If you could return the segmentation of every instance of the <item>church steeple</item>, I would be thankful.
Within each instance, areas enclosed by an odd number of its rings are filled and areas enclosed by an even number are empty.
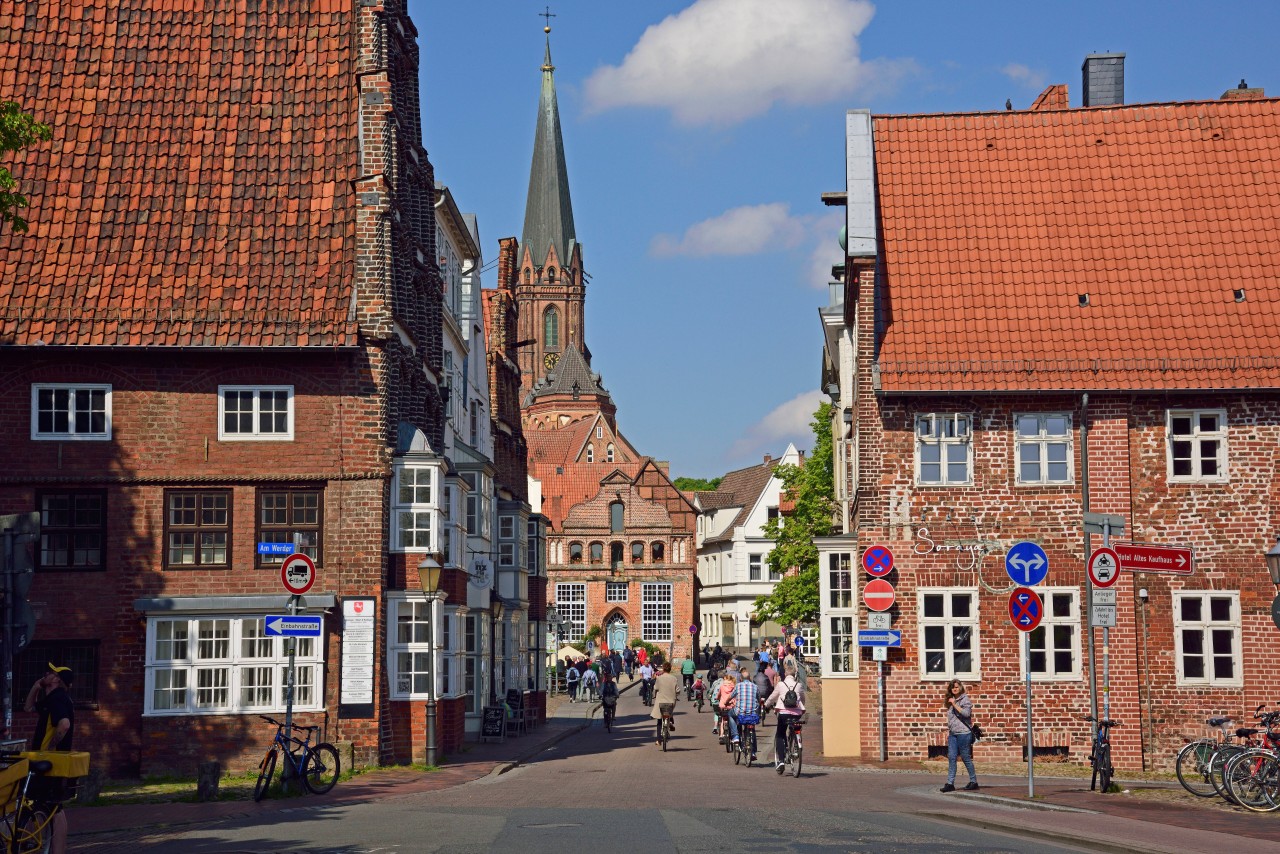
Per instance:
[[[546,259],[549,248],[554,246],[560,263],[567,266],[576,239],[554,80],[554,67],[552,63],[548,35],[542,71],[542,80],[534,148],[524,224],[521,241],[522,250],[530,253],[533,264],[541,266]]]

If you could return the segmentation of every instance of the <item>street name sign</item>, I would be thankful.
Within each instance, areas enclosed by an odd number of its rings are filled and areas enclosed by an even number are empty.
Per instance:
[[[300,553],[294,553],[285,558],[281,565],[281,580],[287,591],[295,595],[305,594],[311,587],[315,581],[316,571],[315,565],[307,555]]]
[[[1116,616],[1117,608],[1113,605],[1103,605],[1093,604],[1090,610],[1090,626],[1094,628],[1110,628],[1116,626]]]
[[[1049,563],[1045,552],[1038,544],[1028,541],[1022,541],[1011,547],[1005,555],[1005,568],[1008,575],[1015,584],[1028,587],[1040,584],[1048,574]]]
[[[266,618],[266,635],[271,636],[296,637],[320,637],[323,620],[320,616],[303,616],[269,615]]]
[[[1121,569],[1125,571],[1183,575],[1193,575],[1193,550],[1188,547],[1169,546],[1141,543],[1117,543],[1112,545],[1119,558]]]
[[[1115,550],[1105,547],[1094,550],[1089,559],[1087,569],[1089,578],[1095,586],[1107,588],[1116,583],[1119,576],[1119,558]]]
[[[892,626],[892,616],[887,613],[878,613],[874,612],[867,615],[867,628],[870,630],[889,630]]]
[[[1025,587],[1019,587],[1010,594],[1009,603],[1009,613],[1011,621],[1018,630],[1025,632],[1033,631],[1040,623],[1043,617],[1043,602],[1040,596],[1036,592]]]
[[[870,646],[897,647],[901,645],[901,631],[897,630],[871,631],[867,630],[858,630],[858,646]]]
[[[894,560],[892,552],[886,545],[873,545],[864,552],[862,560],[865,571],[872,576],[877,578],[887,575],[893,570]]]
[[[259,542],[257,545],[257,553],[267,555],[287,555],[292,554],[295,550],[295,546],[291,543]]]
[[[880,612],[886,611],[893,606],[896,596],[893,586],[888,582],[882,579],[874,579],[865,585],[863,595],[864,602],[870,610]]]
[[[1091,604],[1096,605],[1104,605],[1115,606],[1117,603],[1117,591],[1113,588],[1101,588],[1095,587],[1092,593],[1092,599]]]

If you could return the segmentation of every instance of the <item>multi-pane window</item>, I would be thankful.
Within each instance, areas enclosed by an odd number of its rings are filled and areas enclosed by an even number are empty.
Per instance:
[[[406,464],[397,464],[395,472],[395,484],[393,492],[395,503],[393,512],[395,540],[395,548],[402,551],[435,551],[433,534],[439,520],[440,510],[437,501],[435,485],[437,470],[435,466],[414,466]]]
[[[1079,679],[1081,674],[1079,625],[1080,627],[1079,592],[1076,588],[1063,589],[1051,588],[1040,592],[1043,600],[1043,615],[1040,626],[1026,634],[1030,649],[1030,665],[1033,678],[1051,680]]]
[[[291,440],[293,436],[294,393],[292,386],[269,387],[219,386],[219,439],[228,440],[256,439],[261,440]]]
[[[615,447],[613,443],[609,443],[606,447],[606,462],[614,462],[615,458]]]
[[[1169,464],[1169,479],[1175,481],[1225,480],[1227,439],[1226,414],[1224,410],[1169,410],[1167,423]]]
[[[782,577],[781,571],[770,564],[769,569],[769,582],[775,582],[780,581]]]
[[[231,494],[230,490],[186,491],[165,492],[165,564],[168,568],[183,567],[215,567],[224,568],[230,566]]]
[[[557,350],[559,347],[559,315],[558,310],[554,307],[548,307],[544,314],[544,346],[549,350]]]
[[[321,490],[262,490],[257,493],[257,517],[258,521],[257,542],[295,544],[295,551],[306,555],[319,565],[321,551],[322,507]],[[282,554],[257,554],[257,566],[279,565],[286,557]]]
[[[606,583],[606,602],[624,602],[628,601],[629,596],[628,592],[629,588],[628,582],[614,582],[610,581]]]
[[[516,567],[516,544],[508,542],[501,542],[498,548],[498,565],[501,567]]]
[[[860,656],[857,641],[858,619],[858,603],[855,597],[856,575],[853,570],[853,555],[848,552],[827,552],[821,563],[822,573],[819,579],[819,593],[826,606],[824,610],[826,623],[823,627],[826,641],[821,650],[816,645],[805,649],[811,655],[822,655],[824,675],[857,675]]]
[[[828,557],[829,608],[835,609],[854,608],[855,604],[853,597],[853,575],[851,567],[851,556],[847,553],[830,553]]]
[[[926,589],[919,590],[920,625],[921,677],[927,679],[973,678],[979,673],[977,589]]]
[[[1070,414],[1019,414],[1015,416],[1015,451],[1017,459],[1017,483],[1022,484],[1063,484],[1072,482],[1071,461],[1071,447],[1072,431]]]
[[[829,616],[830,673],[857,673],[857,618],[853,616]]]
[[[499,538],[509,540],[514,539],[516,535],[516,517],[512,515],[504,515],[499,517]]]
[[[1243,682],[1238,663],[1241,659],[1239,592],[1181,592],[1174,594],[1174,623],[1178,685],[1240,686]]]
[[[447,349],[442,352],[443,366],[442,374],[443,380],[440,392],[444,402],[444,415],[446,419],[453,418],[453,402],[454,396],[453,387],[454,383],[453,370],[453,353]]]
[[[100,491],[84,492],[41,493],[38,498],[41,516],[39,567],[44,570],[99,570],[104,568],[103,550],[106,534],[105,493]]]
[[[97,704],[98,700],[97,692],[99,661],[99,640],[68,640],[64,641],[33,641],[15,658],[15,669],[14,684],[24,686],[32,685],[47,673],[49,663],[70,667],[75,676],[74,683],[67,689],[72,700],[77,706]]]
[[[490,499],[492,495],[491,478],[483,473],[465,472],[460,475],[470,488],[466,500],[466,527],[469,535],[489,539],[492,531],[492,518],[490,512]]]
[[[668,583],[643,583],[642,588],[641,617],[642,639],[651,642],[666,642],[672,640],[672,585]]]
[[[594,462],[594,447],[591,443],[587,445],[585,457],[586,462],[590,463]]]
[[[478,441],[480,418],[479,401],[473,400],[470,404],[470,415],[469,436],[470,444],[474,447],[478,446]]]
[[[111,386],[98,384],[33,384],[32,390],[31,426],[30,437],[36,440],[106,440],[111,438]]]
[[[763,555],[758,553],[753,553],[748,555],[749,581],[761,581],[763,578]]]
[[[284,638],[267,636],[263,616],[202,616],[198,617],[153,617],[148,620],[145,713],[154,714],[244,713],[254,711],[284,711],[286,703],[288,655]],[[315,710],[322,707],[322,665],[319,639],[300,637],[297,641],[294,694],[294,710]]]
[[[565,624],[565,639],[574,643],[586,634],[586,585],[582,583],[557,583],[556,588],[556,598],[555,603],[557,610]]]
[[[388,601],[390,635],[388,660],[391,668],[390,678],[393,698],[428,698],[431,693],[431,657],[435,651],[432,645],[432,602],[424,599],[396,599]]]
[[[967,484],[971,481],[971,456],[972,448],[969,416],[961,414],[929,414],[916,417],[916,471],[918,484],[944,485]]]
[[[465,618],[464,633],[463,683],[462,689],[466,699],[466,714],[480,714],[486,698],[481,696],[479,679],[482,644],[482,620],[478,614],[467,614]]]

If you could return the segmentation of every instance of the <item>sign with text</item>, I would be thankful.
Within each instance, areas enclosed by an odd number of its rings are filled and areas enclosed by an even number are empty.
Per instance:
[[[863,646],[882,646],[887,647],[892,646],[896,647],[901,646],[901,632],[897,630],[859,630],[858,635],[858,645]]]
[[[1119,558],[1120,566],[1123,571],[1183,575],[1193,575],[1193,550],[1188,547],[1168,546],[1143,543],[1114,543],[1113,547]]]
[[[1108,589],[1095,587],[1092,593],[1092,605],[1106,605],[1115,606],[1117,603],[1117,592],[1114,588]]]
[[[318,616],[306,616],[268,615],[265,619],[266,635],[271,636],[298,637],[320,637],[322,628],[322,618]]]
[[[372,704],[374,696],[374,661],[376,602],[373,598],[349,598],[343,600],[343,631],[341,651],[341,680],[340,703],[345,704]]]
[[[892,616],[888,613],[869,613],[867,616],[867,628],[870,630],[889,630],[892,626]]]
[[[1094,628],[1111,628],[1116,626],[1116,618],[1117,608],[1113,605],[1100,605],[1096,604],[1091,606],[1090,613],[1090,626]]]

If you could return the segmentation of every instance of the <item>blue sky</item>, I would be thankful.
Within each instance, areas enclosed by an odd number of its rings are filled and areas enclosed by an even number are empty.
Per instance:
[[[1280,3],[1100,2],[864,2],[860,0],[700,0],[696,2],[563,0],[552,5],[552,50],[576,226],[589,276],[586,334],[596,368],[617,403],[620,428],[641,452],[671,462],[672,476],[712,477],[781,454],[789,440],[806,449],[813,441],[807,424],[818,403],[821,337],[818,316],[831,264],[837,262],[840,214],[821,205],[819,195],[844,189],[843,114],[852,107],[899,113],[1002,109],[1006,99],[1023,110],[1048,83],[1069,83],[1072,106],[1080,104],[1080,62],[1090,52],[1125,52],[1126,103],[1212,99],[1241,80],[1280,96]],[[485,259],[494,259],[499,237],[520,236],[533,140],[543,47],[543,2],[409,0],[409,11],[420,33],[424,139],[439,180],[448,185],[462,209],[478,214]]]

